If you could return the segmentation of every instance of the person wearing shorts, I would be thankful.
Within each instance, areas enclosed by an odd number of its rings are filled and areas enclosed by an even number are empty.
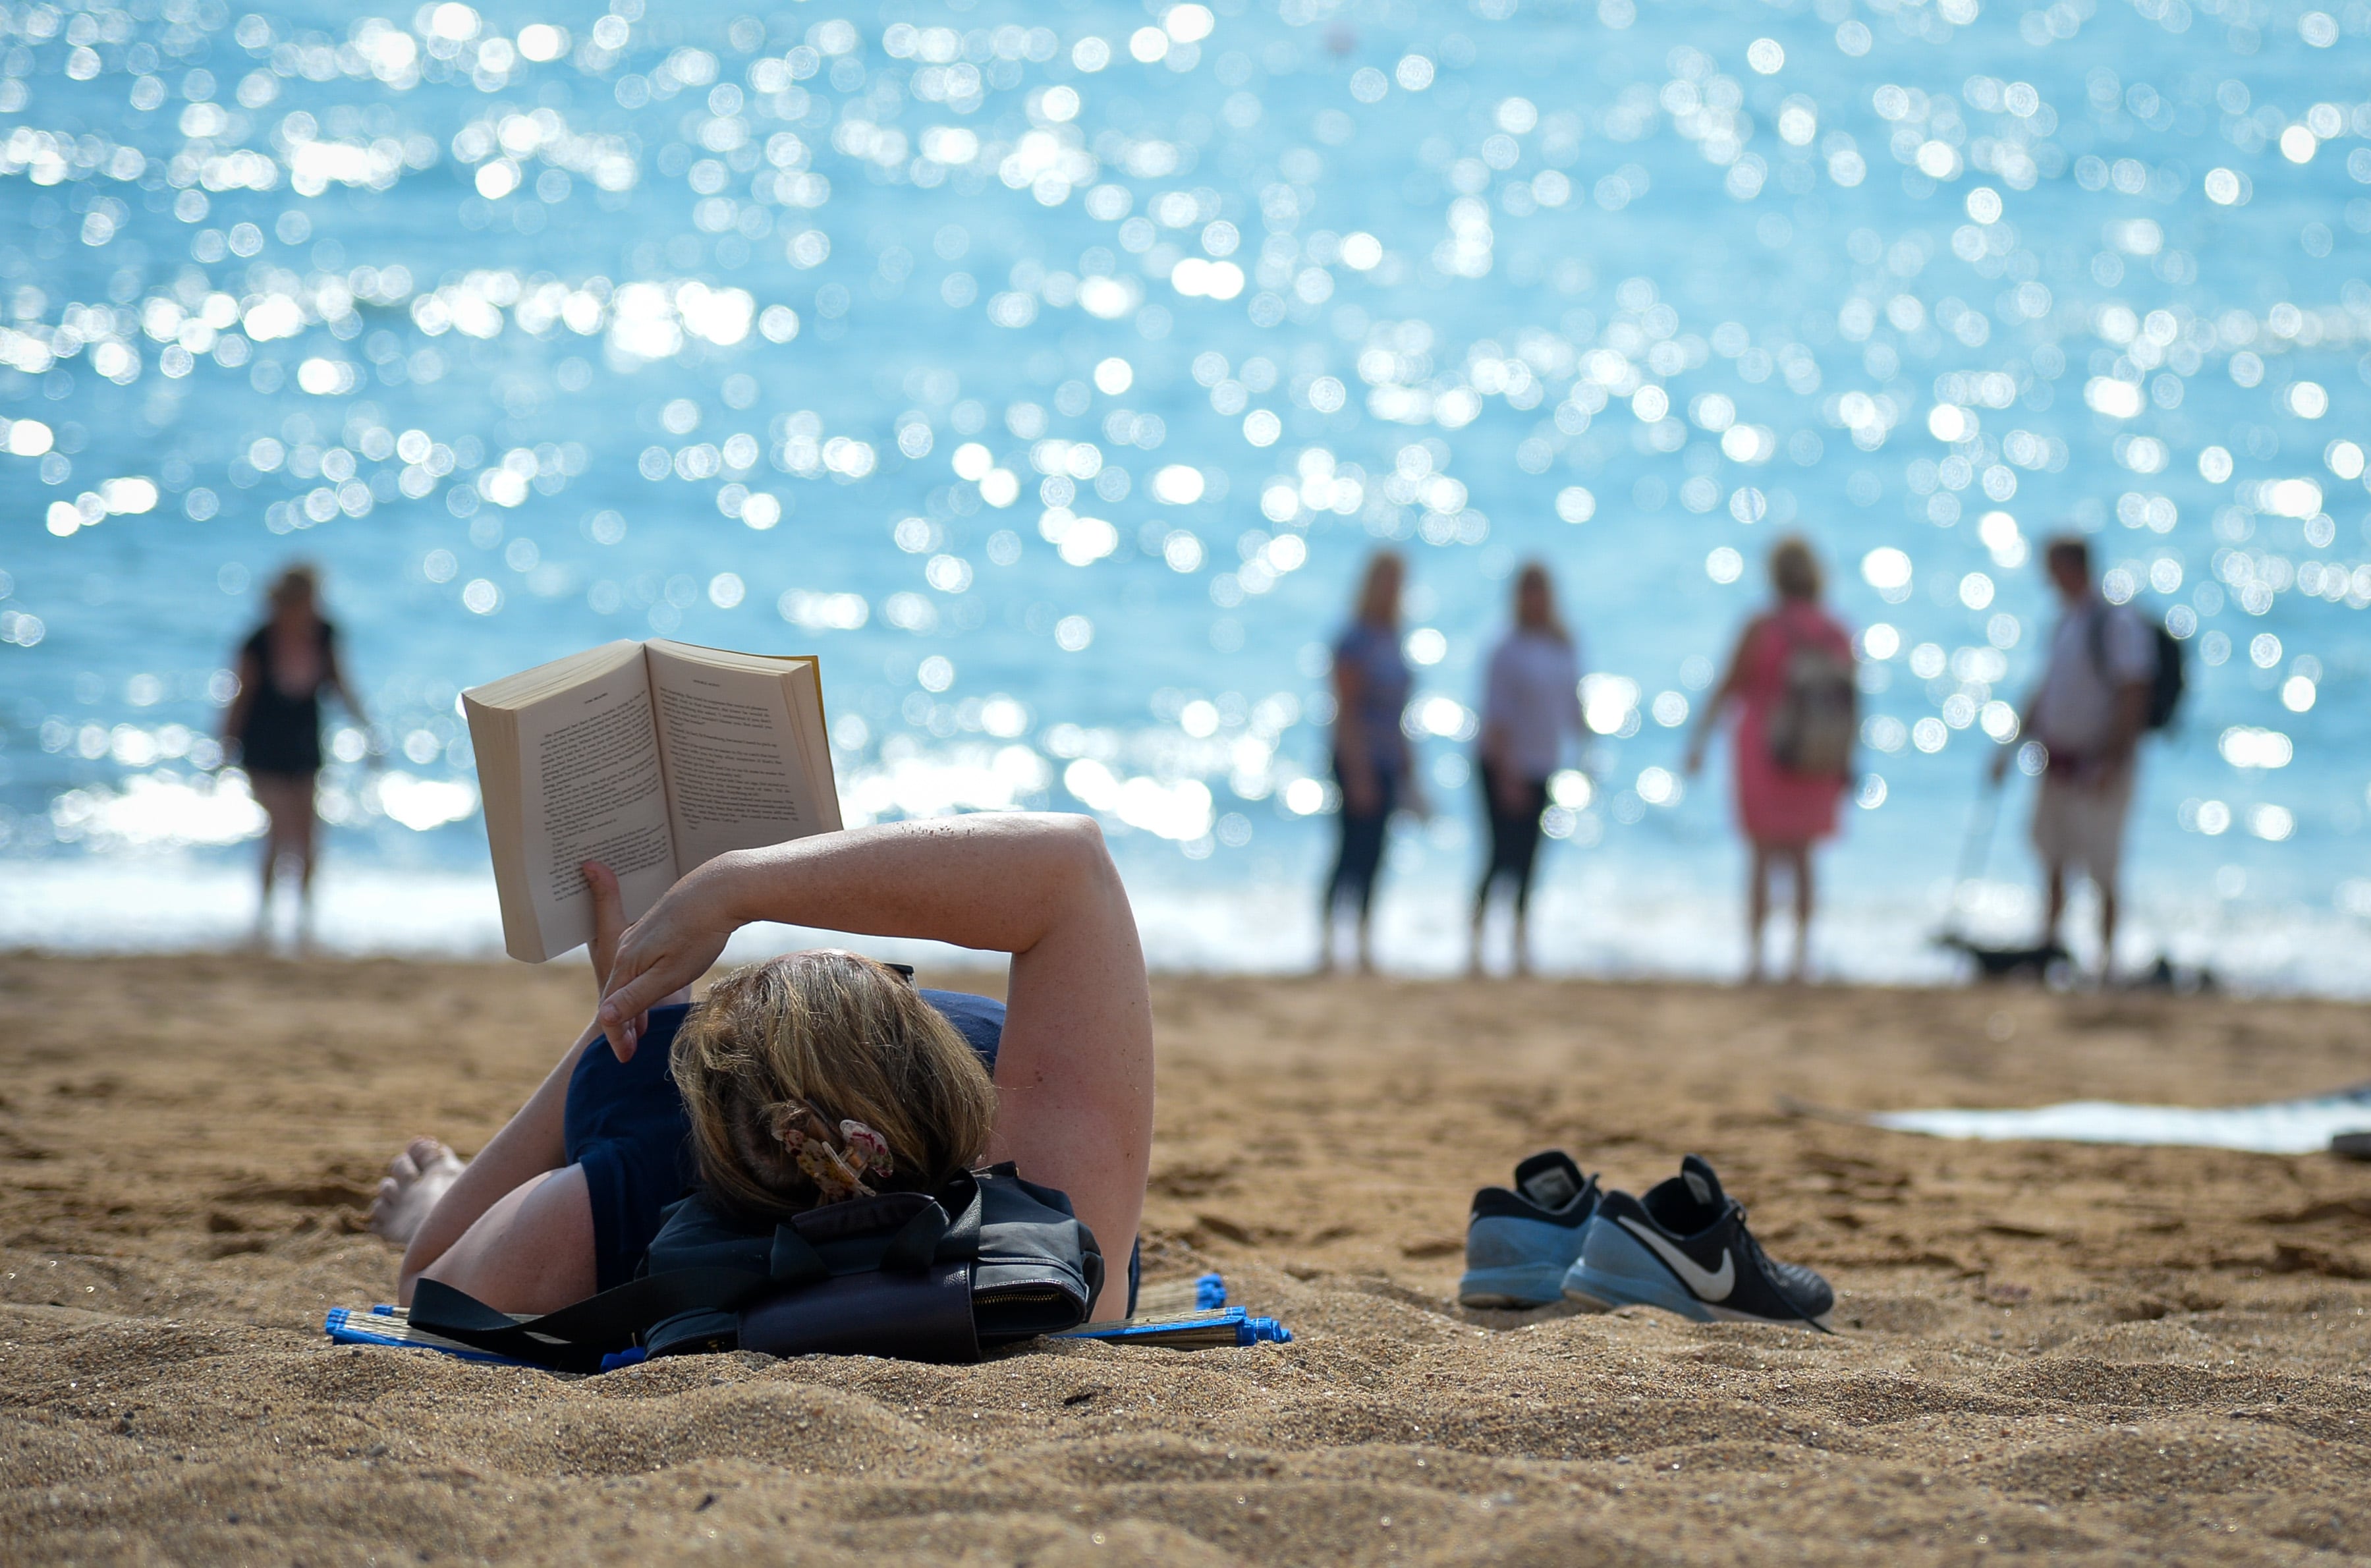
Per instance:
[[[2053,633],[2042,679],[2026,705],[2022,732],[2041,744],[2047,758],[2030,826],[2031,841],[2046,872],[2046,900],[2042,947],[2057,946],[2071,876],[2087,876],[2097,889],[2099,910],[2099,972],[2111,974],[2118,919],[2122,844],[2135,783],[2137,744],[2145,726],[2157,657],[2154,633],[2138,613],[2106,601],[2095,585],[2088,545],[2070,535],[2051,541],[2043,563],[2061,601],[2061,616]],[[1994,781],[2004,778],[2011,749],[2004,746],[1994,760]]]
[[[715,856],[689,873],[630,926],[613,871],[593,861],[581,867],[593,898],[592,973],[601,1000],[595,1016],[509,1122],[467,1164],[434,1137],[415,1137],[391,1160],[370,1218],[373,1231],[405,1247],[394,1300],[408,1306],[417,1281],[432,1278],[499,1311],[528,1316],[556,1310],[634,1278],[671,1206],[692,1191],[771,1173],[746,1206],[794,1213],[832,1199],[794,1153],[820,1141],[848,1171],[842,1143],[862,1133],[873,1176],[930,1191],[954,1171],[1012,1161],[1024,1179],[1061,1190],[1114,1263],[1134,1252],[1149,1163],[1153,1087],[1151,1009],[1135,917],[1098,829],[1082,816],[1014,813],[881,824]],[[694,1005],[688,988],[711,968],[735,930],[758,922],[1008,953],[1007,1003],[950,992],[913,992],[909,974],[838,948],[785,953],[734,971]],[[1104,1287],[1105,1317],[1127,1310],[1127,1292]],[[738,1053],[751,1064],[737,1077],[717,1067]]]

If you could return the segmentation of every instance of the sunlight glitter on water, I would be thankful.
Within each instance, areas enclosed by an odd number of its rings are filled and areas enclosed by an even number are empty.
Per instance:
[[[347,748],[405,771],[331,780],[332,852],[376,866],[481,864],[457,689],[603,637],[650,633],[822,654],[850,804],[862,818],[1033,805],[1096,811],[1115,832],[1174,847],[1133,868],[1146,899],[1256,898],[1319,871],[1327,824],[1322,648],[1375,540],[1413,552],[1418,743],[1438,794],[1462,815],[1470,709],[1512,568],[1533,554],[1556,566],[1593,671],[1591,784],[1558,807],[1567,883],[1589,865],[1724,894],[1734,871],[1722,791],[1678,777],[1680,735],[1782,528],[1811,534],[1866,653],[1868,782],[1831,886],[1866,907],[1951,868],[1977,763],[2016,731],[2051,614],[2035,546],[2063,527],[2092,534],[2111,595],[2148,608],[2192,653],[2182,730],[2153,749],[2130,861],[2163,908],[2303,907],[2347,931],[2371,750],[2355,715],[2371,664],[2361,358],[2371,339],[2371,88],[2361,6],[2274,15],[2235,0],[2010,8],[1823,0],[1810,8],[1477,3],[1463,14],[1231,6],[759,18],[700,8],[234,13],[179,0],[156,13],[18,6],[0,17],[0,465],[32,502],[0,538],[0,820],[10,856],[59,861],[236,837],[215,767],[221,668],[255,587],[294,552],[320,561],[374,726]],[[1471,873],[1472,831],[1445,818],[1400,856],[1409,890],[1434,900]]]

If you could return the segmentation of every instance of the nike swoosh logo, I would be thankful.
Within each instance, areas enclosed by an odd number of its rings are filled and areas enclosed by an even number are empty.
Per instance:
[[[1711,1302],[1724,1301],[1734,1288],[1735,1275],[1733,1256],[1724,1249],[1718,1271],[1708,1272],[1677,1247],[1625,1215],[1618,1222],[1650,1248],[1700,1298]]]

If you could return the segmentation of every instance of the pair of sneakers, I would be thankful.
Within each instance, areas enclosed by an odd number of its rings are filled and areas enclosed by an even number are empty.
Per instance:
[[[1597,1312],[1631,1305],[1654,1306],[1696,1321],[1753,1321],[1804,1325],[1827,1332],[1834,1297],[1826,1281],[1809,1268],[1771,1260],[1751,1235],[1742,1204],[1726,1195],[1712,1167],[1698,1155],[1686,1156],[1680,1173],[1638,1196],[1602,1189],[1560,1149],[1533,1155],[1517,1166],[1511,1188],[1482,1188],[1474,1199],[1458,1299],[1468,1307],[1530,1308],[1567,1299]]]

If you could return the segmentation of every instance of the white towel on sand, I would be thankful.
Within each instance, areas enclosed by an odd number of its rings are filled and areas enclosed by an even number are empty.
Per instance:
[[[2231,1108],[2200,1108],[2085,1101],[2019,1109],[1928,1109],[1871,1114],[1867,1120],[1878,1126],[1942,1137],[1995,1141],[2029,1140],[2209,1147],[2272,1154],[2319,1153],[2328,1149],[2334,1134],[2371,1130],[2371,1083],[2321,1096]]]

